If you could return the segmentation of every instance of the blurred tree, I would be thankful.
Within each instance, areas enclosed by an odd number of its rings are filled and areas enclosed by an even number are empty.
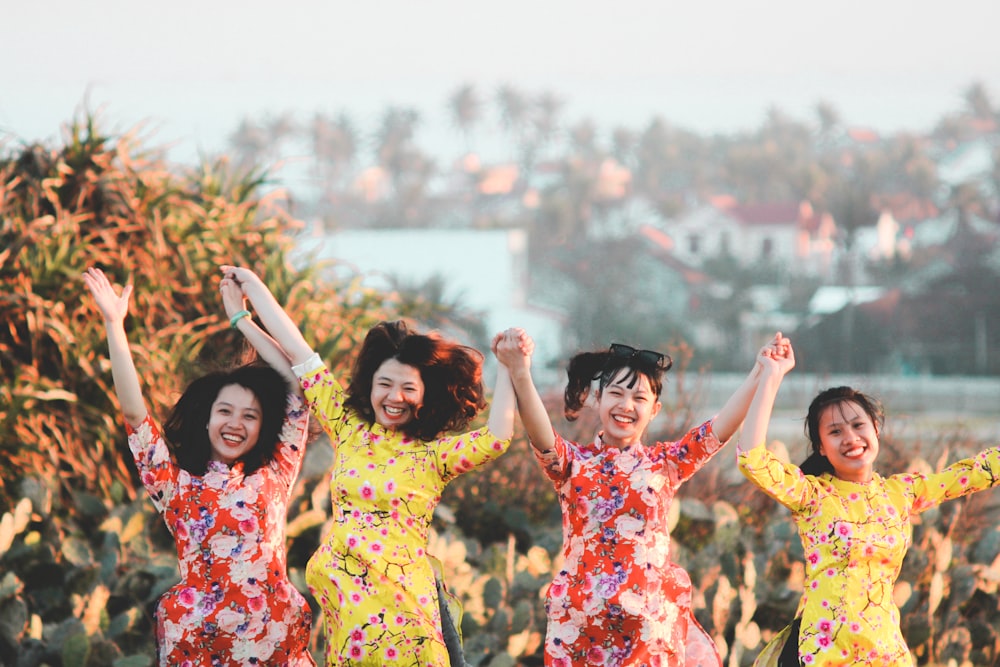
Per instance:
[[[482,102],[474,85],[467,83],[461,85],[449,95],[448,106],[452,119],[453,125],[459,129],[463,137],[465,153],[472,152],[472,143],[471,138],[473,130],[482,118]]]
[[[377,163],[389,177],[394,193],[388,209],[373,222],[380,227],[417,226],[428,224],[426,204],[426,188],[435,168],[430,158],[420,150],[414,141],[416,130],[420,122],[420,116],[416,109],[392,106],[384,111],[376,136],[376,155]]]
[[[996,113],[989,95],[983,83],[977,81],[972,84],[965,90],[964,99],[968,108],[968,112],[974,117],[978,119],[994,119]]]
[[[495,101],[499,114],[500,126],[507,135],[509,139],[508,143],[516,153],[512,153],[512,158],[518,154],[525,140],[525,134],[528,123],[530,110],[530,104],[525,94],[514,86],[506,84],[499,87],[495,96]]]

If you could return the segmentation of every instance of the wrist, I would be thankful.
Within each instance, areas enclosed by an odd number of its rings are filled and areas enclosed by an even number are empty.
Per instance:
[[[231,328],[236,329],[239,322],[241,320],[244,318],[249,318],[251,315],[250,311],[243,309],[233,314],[230,318],[230,324]]]

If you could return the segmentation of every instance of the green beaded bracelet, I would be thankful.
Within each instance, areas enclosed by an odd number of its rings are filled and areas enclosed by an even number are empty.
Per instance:
[[[230,318],[230,322],[231,328],[236,329],[239,320],[245,317],[251,317],[251,312],[245,309],[236,313]]]

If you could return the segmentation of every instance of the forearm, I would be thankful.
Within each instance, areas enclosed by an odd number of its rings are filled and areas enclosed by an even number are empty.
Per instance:
[[[555,442],[551,421],[544,404],[531,377],[529,369],[519,369],[510,375],[517,402],[517,408],[532,446],[539,452],[545,452],[553,449]]]
[[[288,384],[290,390],[301,393],[299,382],[291,368],[291,362],[281,345],[249,317],[243,317],[237,321],[237,327],[265,362],[283,376]]]
[[[760,378],[751,400],[741,434],[740,444],[748,445],[739,449],[747,449],[765,444],[767,431],[777,393],[784,375],[777,372],[764,372]]]
[[[508,370],[503,364],[498,364],[497,377],[488,419],[488,429],[499,439],[508,440],[513,436],[514,416],[516,408],[516,399]]]
[[[105,322],[109,348],[109,355],[112,367],[112,375],[116,391],[125,420],[133,427],[138,427],[146,417],[148,413],[123,324],[119,322]]]
[[[312,348],[306,341],[298,328],[272,294],[260,280],[255,280],[243,284],[244,291],[266,330],[283,351],[292,365],[302,363],[313,354]]]
[[[727,442],[740,427],[743,422],[756,391],[761,373],[760,366],[756,364],[740,386],[730,397],[717,414],[713,423],[713,432],[722,443]]]

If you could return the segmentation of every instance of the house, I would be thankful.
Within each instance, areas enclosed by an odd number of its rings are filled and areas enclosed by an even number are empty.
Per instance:
[[[719,199],[667,223],[664,230],[675,240],[675,251],[681,260],[696,266],[711,258],[730,257],[743,266],[765,263],[786,267],[791,273],[829,277],[834,269],[836,224],[830,214],[817,214],[808,202],[782,202],[755,204],[739,204],[727,199]]]

